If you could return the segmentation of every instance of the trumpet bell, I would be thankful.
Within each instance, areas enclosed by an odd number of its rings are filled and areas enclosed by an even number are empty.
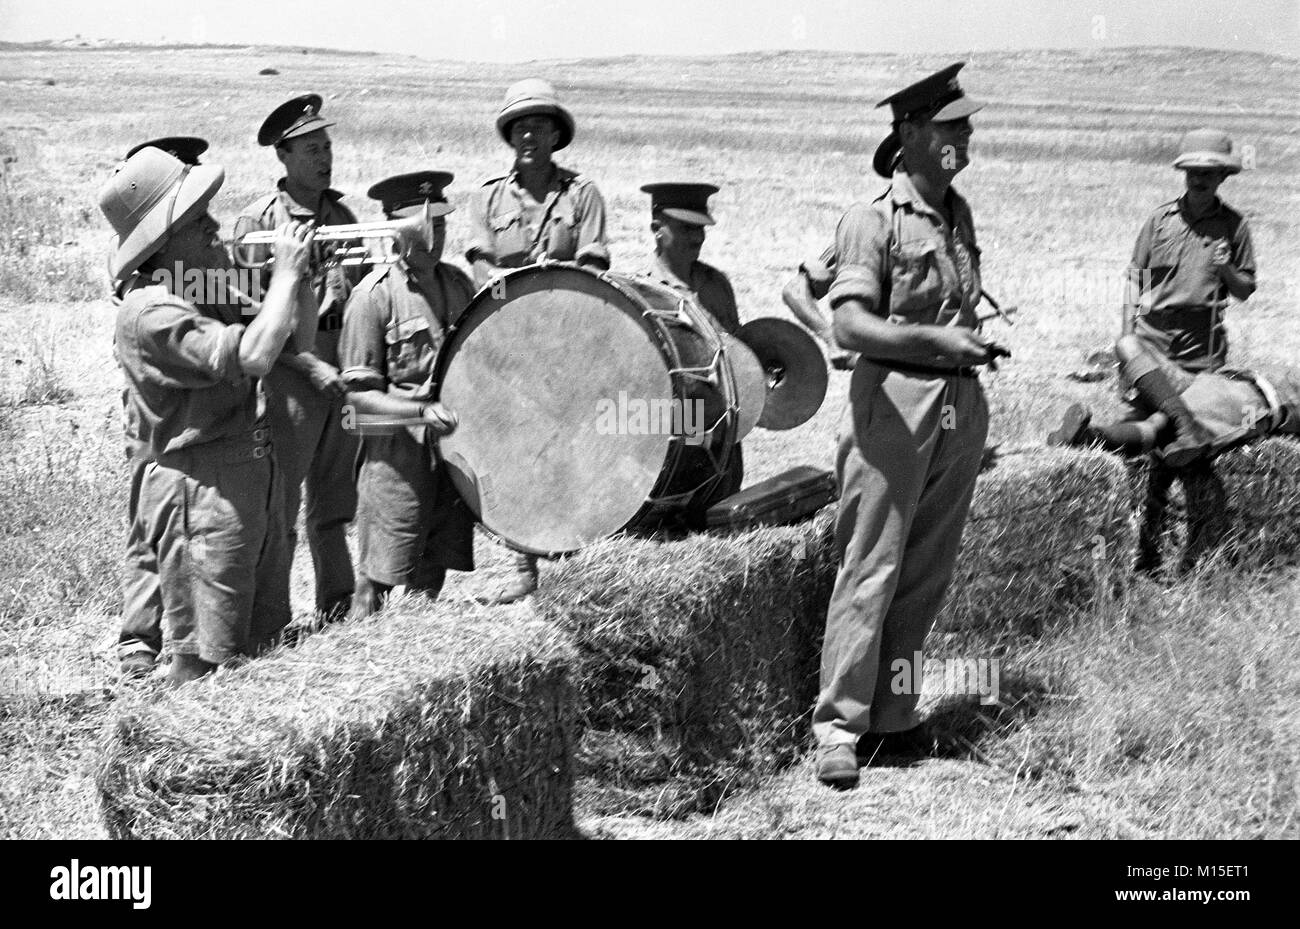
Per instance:
[[[765,376],[766,398],[756,425],[771,430],[788,430],[807,422],[819,409],[826,395],[829,379],[825,358],[812,336],[795,323],[774,317],[764,317],[747,322],[738,332],[738,338],[745,343],[757,358]]]

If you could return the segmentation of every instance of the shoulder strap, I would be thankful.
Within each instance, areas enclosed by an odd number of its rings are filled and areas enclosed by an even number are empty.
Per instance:
[[[897,205],[887,191],[884,196],[888,201],[888,208],[890,212],[890,230],[886,244],[883,280],[881,290],[881,307],[886,319],[891,315],[892,285],[892,270],[894,262],[894,253],[901,236],[899,213]]]

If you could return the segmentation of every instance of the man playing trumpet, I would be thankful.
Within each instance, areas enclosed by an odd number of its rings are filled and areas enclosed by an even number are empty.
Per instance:
[[[350,618],[361,618],[379,609],[388,593],[398,584],[432,599],[440,592],[448,569],[473,571],[473,518],[432,453],[431,442],[455,429],[456,416],[428,398],[434,363],[447,331],[471,301],[474,289],[469,277],[455,266],[440,261],[445,240],[445,216],[454,210],[442,192],[454,175],[445,172],[423,171],[391,177],[372,186],[367,195],[379,201],[390,221],[423,216],[432,228],[429,241],[407,235],[400,259],[372,271],[353,291],[345,316],[340,349],[342,375],[349,388],[347,418],[357,423],[386,419],[399,425],[357,430],[365,433],[358,482],[357,532],[361,558]]]
[[[283,225],[275,238],[275,271],[260,314],[246,326],[223,293],[195,304],[180,298],[184,278],[171,276],[172,269],[225,269],[229,262],[207,207],[225,177],[217,165],[187,165],[158,148],[146,147],[127,160],[101,190],[98,204],[119,238],[109,268],[122,299],[116,318],[115,353],[127,380],[128,421],[134,424],[145,462],[137,476],[131,533],[149,553],[158,573],[166,645],[173,656],[168,677],[174,685],[202,676],[222,664],[272,645],[290,617],[282,478],[267,416],[262,382],[287,342],[309,344],[315,336],[316,306],[303,282],[311,243],[311,229],[297,222]]]

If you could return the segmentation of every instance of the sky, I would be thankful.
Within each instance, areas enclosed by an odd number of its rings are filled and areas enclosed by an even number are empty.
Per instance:
[[[719,54],[766,49],[920,53],[1036,48],[1099,48],[1129,45],[1176,45],[1300,55],[1300,0],[632,0],[274,0],[233,0],[223,3],[184,4],[178,0],[0,0],[0,40],[90,39],[310,46],[410,54],[428,58],[500,62],[641,54]]]

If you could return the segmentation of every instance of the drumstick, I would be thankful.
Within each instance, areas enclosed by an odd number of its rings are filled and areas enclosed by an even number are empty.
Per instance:
[[[353,413],[345,427],[346,431],[362,435],[389,435],[401,428],[417,426],[429,426],[429,421],[423,417],[417,416],[396,417],[385,414],[373,413]]]
[[[994,298],[985,290],[981,289],[980,294],[983,299],[988,302],[995,312],[992,316],[979,317],[980,321],[995,317],[1002,319],[1009,326],[1015,325],[1010,317],[1017,311],[1018,307],[1013,306],[1008,307],[1004,310]]]

